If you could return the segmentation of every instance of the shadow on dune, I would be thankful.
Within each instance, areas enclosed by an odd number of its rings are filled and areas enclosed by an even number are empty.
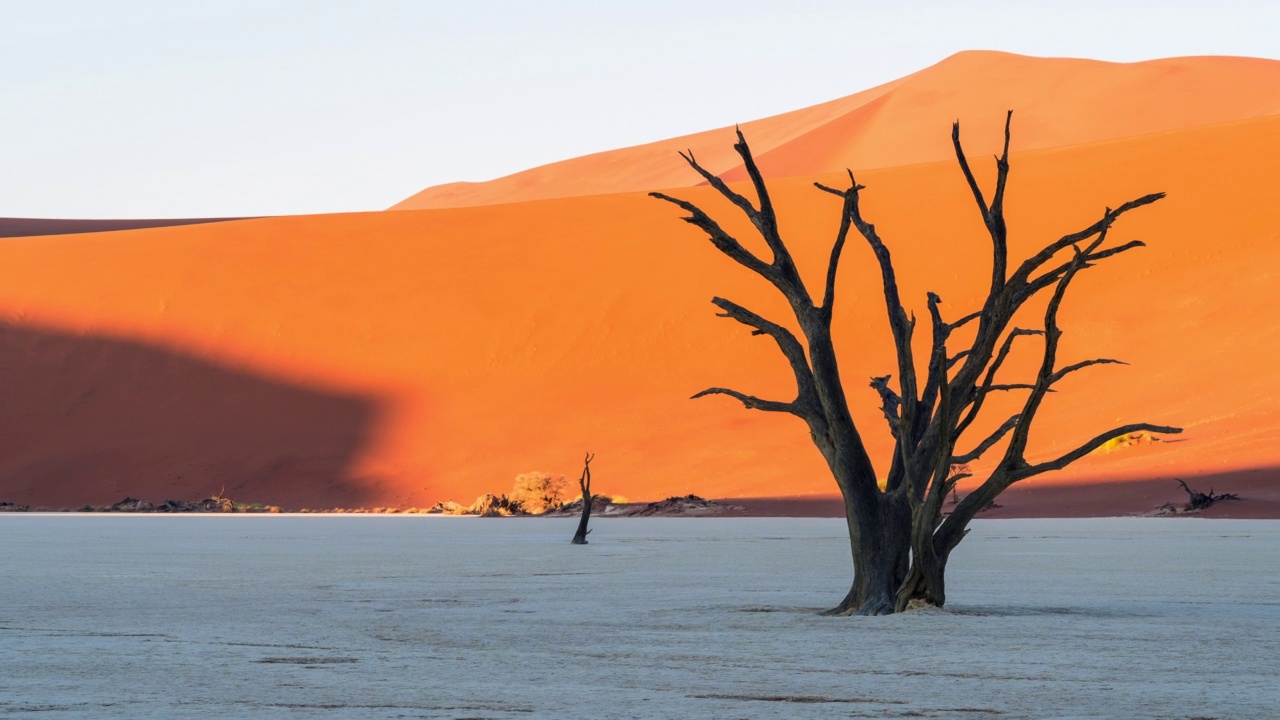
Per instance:
[[[287,508],[365,505],[368,484],[351,475],[351,467],[366,442],[379,408],[375,398],[347,395],[296,385],[139,342],[0,323],[0,501],[54,508],[113,503],[128,495],[158,502],[168,499],[195,500],[222,491],[238,502],[273,504]]]
[[[1096,517],[1140,515],[1152,512],[1165,503],[1183,504],[1188,498],[1172,476],[1134,480],[1102,480],[1056,484],[1046,482],[1015,485],[997,498],[998,507],[982,512],[977,518]],[[1196,516],[1227,518],[1280,518],[1280,467],[1267,467],[1209,473],[1189,473],[1180,476],[1198,490],[1237,493],[1241,500],[1220,502]],[[742,515],[771,517],[844,517],[843,501],[833,494],[811,496],[731,498],[720,501],[744,507]]]
[[[56,219],[34,218],[0,218],[0,238],[77,234],[210,223],[249,218],[197,218],[175,219]]]

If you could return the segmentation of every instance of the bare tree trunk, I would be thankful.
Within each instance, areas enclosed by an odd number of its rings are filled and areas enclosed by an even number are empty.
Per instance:
[[[827,615],[881,615],[895,612],[897,592],[908,575],[911,557],[909,544],[911,521],[910,511],[896,497],[886,496],[875,513],[860,513],[846,500],[846,520],[852,536],[855,532],[860,541],[851,543],[854,571],[853,582],[848,593],[839,605],[823,613]]]
[[[590,531],[588,527],[593,501],[591,490],[591,478],[589,464],[594,456],[588,452],[585,459],[583,472],[579,482],[582,494],[583,506],[579,523],[571,544],[588,544],[587,537]]]

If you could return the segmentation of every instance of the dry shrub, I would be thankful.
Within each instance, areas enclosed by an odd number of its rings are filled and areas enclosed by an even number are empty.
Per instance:
[[[550,473],[535,471],[516,475],[514,486],[510,496],[511,500],[519,503],[526,512],[537,514],[556,509],[563,504],[563,495],[566,485],[564,476],[552,476]]]
[[[1110,439],[1100,446],[1094,452],[1103,454],[1113,452],[1137,445],[1141,445],[1156,442],[1161,442],[1160,438],[1147,431],[1141,431],[1123,435]]]

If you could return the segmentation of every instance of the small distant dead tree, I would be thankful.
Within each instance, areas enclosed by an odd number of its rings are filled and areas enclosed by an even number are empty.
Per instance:
[[[587,537],[590,531],[588,527],[593,501],[591,490],[591,477],[589,464],[594,458],[594,454],[586,453],[583,471],[579,481],[582,498],[582,512],[576,532],[572,540],[572,544],[588,544]]]
[[[1212,488],[1207,494],[1191,489],[1181,478],[1176,481],[1188,495],[1189,499],[1187,506],[1187,510],[1192,511],[1197,511],[1205,509],[1222,500],[1239,500],[1238,494],[1232,493],[1228,493],[1215,495]]]
[[[740,130],[735,146],[757,196],[754,203],[699,164],[690,151],[680,155],[705,181],[749,219],[772,255],[766,260],[750,250],[695,204],[661,193],[650,194],[689,213],[682,219],[702,230],[721,253],[770,282],[786,299],[803,336],[728,299],[713,298],[720,313],[773,340],[790,364],[798,391],[793,400],[770,400],[716,386],[692,396],[727,395],[753,410],[791,414],[803,419],[843,495],[854,569],[852,588],[830,614],[886,615],[919,604],[941,606],[945,603],[944,574],[949,555],[962,540],[973,517],[1010,485],[1069,465],[1114,438],[1136,432],[1179,433],[1179,428],[1139,423],[1108,429],[1059,457],[1032,464],[1025,457],[1030,429],[1047,393],[1066,376],[1090,366],[1120,362],[1102,357],[1058,366],[1058,312],[1069,286],[1079,273],[1105,259],[1144,245],[1139,240],[1106,247],[1110,228],[1122,215],[1162,199],[1163,192],[1146,195],[1111,209],[1086,228],[1060,237],[1015,267],[1009,266],[1004,200],[1009,168],[1010,113],[1005,120],[1003,153],[996,159],[996,183],[988,203],[961,147],[959,123],[952,125],[954,153],[990,237],[992,262],[989,288],[981,307],[954,320],[944,320],[937,293],[926,294],[931,340],[922,382],[911,342],[917,319],[903,307],[889,249],[860,212],[861,186],[850,170],[845,190],[814,184],[841,201],[840,223],[831,249],[820,297],[815,302],[780,234],[778,220],[765,183]],[[851,229],[867,242],[877,262],[897,360],[896,389],[889,374],[871,379],[896,446],[881,483],[850,412],[832,340],[831,329],[839,262]],[[1003,421],[993,432],[960,450],[960,444],[992,393],[1026,392],[1020,411]],[[1017,339],[1033,336],[1044,338],[1039,371],[1029,382],[1010,383],[997,378]],[[972,463],[1003,441],[1003,454],[986,479],[944,516],[941,511],[948,494],[967,473],[951,473],[951,467]],[[1040,329],[1012,326],[1019,309],[1044,290],[1051,293]],[[971,327],[973,339],[956,352],[949,344],[954,332]]]

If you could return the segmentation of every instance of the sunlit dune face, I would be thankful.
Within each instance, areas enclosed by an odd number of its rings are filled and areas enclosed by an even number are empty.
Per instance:
[[[235,499],[285,506],[422,506],[502,491],[530,467],[575,479],[587,450],[598,487],[639,499],[696,493],[707,498],[832,492],[834,484],[798,418],[746,411],[729,398],[687,399],[702,388],[724,385],[770,398],[791,399],[790,373],[774,345],[717,316],[709,298],[721,295],[784,323],[789,313],[775,290],[722,256],[666,205],[635,193],[442,210],[296,217],[0,242],[1,427],[6,450],[0,453],[0,500],[46,504],[112,501],[142,482],[154,500],[203,498],[223,485]],[[1063,362],[1111,356],[1130,363],[1079,372],[1049,398],[1032,431],[1030,458],[1059,453],[1117,422],[1143,421],[1185,426],[1177,442],[1141,443],[1086,458],[1060,477],[1070,480],[1148,477],[1280,465],[1274,355],[1280,323],[1275,294],[1280,210],[1273,198],[1280,147],[1280,119],[1270,118],[1055,150],[1017,151],[1053,136],[1030,115],[1015,114],[1013,167],[1007,201],[1013,258],[1100,218],[1104,208],[1155,190],[1168,198],[1125,217],[1112,232],[1118,241],[1142,238],[1150,247],[1109,260],[1079,277],[1061,312]],[[988,240],[954,161],[863,172],[865,213],[891,248],[907,306],[923,317],[926,291],[942,295],[944,316],[952,320],[977,307],[989,270]],[[850,404],[882,473],[888,467],[889,438],[867,379],[893,368],[879,282],[866,247],[851,245],[842,268],[834,327]],[[838,221],[839,201],[811,188],[814,176],[777,179],[772,186],[784,235],[811,284],[820,276]],[[981,149],[998,141],[1003,112],[964,119],[982,180],[994,175]],[[687,187],[675,193],[703,205],[748,243],[751,228],[707,187]],[[1011,382],[1034,373],[1039,345],[1031,338],[1007,366]],[[977,438],[1002,421],[1019,398],[1009,398],[972,429]],[[678,185],[691,184],[678,156],[662,151]],[[922,122],[920,130],[945,143],[950,122]],[[728,158],[731,132],[707,137]],[[109,479],[96,472],[109,450]]]

